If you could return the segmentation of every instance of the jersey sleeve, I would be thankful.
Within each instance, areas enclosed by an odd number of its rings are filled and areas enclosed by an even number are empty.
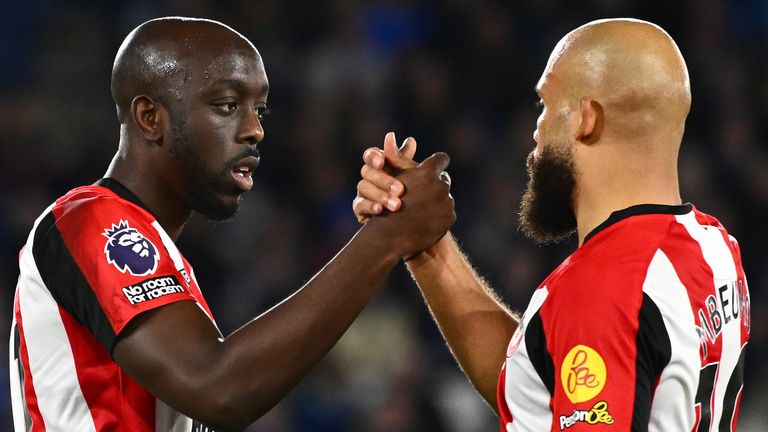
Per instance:
[[[174,258],[165,245],[171,241],[159,225],[149,213],[134,204],[108,196],[89,196],[57,203],[48,217],[50,221],[39,229],[35,243],[35,257],[43,279],[59,305],[87,327],[100,343],[111,353],[118,335],[132,319],[143,312],[177,301],[195,300],[189,289],[189,284],[183,264],[179,265],[173,261],[181,261],[180,257]]]
[[[540,312],[547,353],[551,357],[552,391],[551,407],[553,416],[552,430],[585,431],[606,431],[647,430],[653,389],[662,370],[669,360],[671,350],[661,314],[652,300],[642,292],[641,284],[619,270],[603,270],[588,274],[575,275],[570,281],[562,281],[551,301],[543,306]]]

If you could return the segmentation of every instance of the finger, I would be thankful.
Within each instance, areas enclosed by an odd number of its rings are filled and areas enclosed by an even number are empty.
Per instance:
[[[396,162],[399,158],[399,152],[396,144],[396,140],[394,132],[389,132],[386,136],[384,142],[383,149],[384,157],[392,166],[391,162]]]
[[[417,147],[417,141],[412,137],[408,137],[403,143],[399,150],[402,156],[410,160],[413,160]]]
[[[357,196],[365,199],[371,202],[371,208],[376,212],[373,214],[379,214],[382,209],[382,205],[391,211],[396,211],[401,207],[401,202],[399,198],[390,194],[386,191],[381,189],[369,181],[365,180],[361,180],[358,184],[357,189]]]
[[[437,175],[443,171],[448,167],[450,160],[449,156],[445,153],[439,152],[432,155],[421,163],[418,167],[424,167],[432,171]]]
[[[380,205],[372,202],[362,197],[358,196],[353,201],[352,207],[358,222],[363,223],[367,222],[370,218],[377,215],[381,213],[382,209]]]
[[[404,191],[404,187],[402,183],[384,170],[371,168],[369,165],[364,165],[361,169],[360,173],[362,178],[372,183],[376,187],[382,191],[393,195],[398,198]]]
[[[415,155],[415,148],[416,144],[413,138],[410,137],[405,140],[401,149],[405,150],[406,149],[413,153],[409,158],[401,152],[396,146],[394,141],[388,142],[385,139],[384,154],[387,164],[392,167],[399,169],[408,169],[416,167],[416,163],[412,159],[414,153]]]
[[[391,156],[397,154],[396,137],[394,132],[388,132],[385,136],[383,146],[383,154],[386,159],[388,155]]]
[[[372,147],[365,150],[363,154],[363,160],[365,164],[377,169],[382,169],[385,161],[383,151],[378,148]]]

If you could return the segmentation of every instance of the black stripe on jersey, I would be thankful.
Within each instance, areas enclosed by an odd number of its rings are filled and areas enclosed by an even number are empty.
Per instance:
[[[603,222],[586,235],[583,244],[585,243],[595,235],[610,226],[622,220],[632,216],[651,214],[664,214],[683,215],[689,213],[693,207],[691,203],[687,203],[677,206],[653,204],[643,204],[632,206],[622,210],[615,211]]]
[[[20,347],[20,335],[17,322],[14,319],[11,332],[13,340],[13,361],[16,362],[16,372],[19,378],[21,398],[21,402],[23,407],[25,431],[30,431],[32,426],[31,417],[26,400],[25,383],[25,372],[23,363],[21,358]],[[11,363],[10,368],[13,374],[13,366]]]
[[[554,365],[550,354],[547,348],[546,337],[538,310],[531,318],[525,331],[525,342],[527,351],[531,362],[539,377],[549,391],[550,395],[554,395]]]
[[[711,409],[712,394],[714,390],[714,385],[719,367],[719,363],[711,363],[700,369],[699,376],[699,382],[694,402],[696,406],[700,406],[700,414],[698,426],[695,432],[709,432],[712,414]]]
[[[116,336],[92,289],[68,249],[55,223],[53,210],[40,221],[34,236],[32,252],[38,269],[45,285],[59,306],[60,306],[88,329],[111,355]]]
[[[723,399],[723,408],[722,415],[718,430],[722,432],[732,432],[732,422],[735,411],[736,399],[743,386],[743,377],[745,356],[746,346],[743,346],[736,366],[730,377]]]
[[[14,360],[20,360],[20,336],[17,323],[14,319],[12,324],[12,328],[11,333],[13,340],[13,351],[12,355]]]
[[[639,324],[636,340],[636,379],[632,426],[632,431],[647,431],[649,425],[651,401],[656,383],[660,375],[671,359],[671,342],[660,311],[654,302],[647,294],[643,293],[643,298],[638,318]]]

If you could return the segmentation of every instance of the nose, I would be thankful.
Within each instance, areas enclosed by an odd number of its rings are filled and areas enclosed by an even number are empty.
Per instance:
[[[243,111],[244,113],[241,120],[241,124],[238,132],[237,141],[243,143],[254,145],[260,143],[264,138],[265,133],[259,117],[258,110],[251,108]]]

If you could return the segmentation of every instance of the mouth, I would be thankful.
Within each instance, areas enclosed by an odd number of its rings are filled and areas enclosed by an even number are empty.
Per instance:
[[[238,188],[245,192],[251,189],[253,186],[252,172],[259,166],[260,158],[256,156],[250,156],[237,162],[231,172],[234,179],[237,184]]]

